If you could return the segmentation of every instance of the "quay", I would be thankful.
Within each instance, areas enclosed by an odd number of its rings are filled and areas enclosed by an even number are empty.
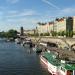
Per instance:
[[[73,75],[75,75],[75,65],[74,67],[75,61],[75,48],[74,50],[75,43],[75,39],[73,38],[74,39],[70,38],[60,38],[46,37],[27,37],[24,39],[30,39],[33,45],[34,44],[37,46],[36,49],[41,50],[39,49],[43,50],[38,52],[41,52],[40,59],[46,66],[48,71],[52,74],[50,75],[70,75],[71,72]],[[56,64],[51,63],[53,62],[54,60]],[[27,40],[22,40],[22,42],[26,41]],[[52,44],[56,45],[54,46],[50,45]],[[65,68],[63,71],[62,68]],[[63,63],[64,65],[65,66],[62,65]],[[52,71],[51,69],[52,67]]]
[[[30,40],[28,39],[32,40],[30,42],[32,41],[32,44],[39,45],[40,45],[41,42],[45,43],[49,42],[54,43],[58,45],[58,48],[51,48],[53,47],[49,48],[51,47],[45,47],[48,49],[59,53],[60,55],[60,57],[66,57],[70,59],[74,59],[75,57],[75,50],[71,48],[73,47],[71,46],[75,46],[75,39],[73,38],[60,38],[46,37],[28,37],[24,38],[26,37],[20,37],[23,38],[22,42],[23,44],[26,40],[26,39]],[[44,47],[44,46],[43,45],[43,47]]]
[[[56,48],[51,49],[53,48],[51,47],[52,48],[48,47],[45,48],[52,50],[53,50],[59,53],[61,56],[62,58],[62,56],[66,56],[70,58],[75,58],[75,51],[73,47],[75,46],[75,38],[60,38],[46,37],[28,37],[24,38],[25,40],[22,40],[22,42],[26,41],[26,40],[26,38],[31,40],[32,42],[33,43],[31,44],[40,45],[41,41],[42,43],[46,43],[49,42],[54,43],[58,45],[58,49]],[[44,46],[43,45],[43,47],[44,47]]]
[[[32,39],[37,45],[37,43],[41,45],[42,43],[42,50],[43,54],[41,54],[40,60],[44,63],[48,70],[52,75],[72,75],[70,74],[75,75],[75,65],[74,67],[75,63],[75,50],[71,47],[75,46],[75,39],[73,38],[74,39],[70,38],[56,38],[44,37],[36,38],[32,37],[34,38],[29,38]],[[55,47],[51,47],[51,43],[50,46],[48,46],[44,45],[48,43],[48,42],[57,44],[58,46],[59,47],[53,46]]]

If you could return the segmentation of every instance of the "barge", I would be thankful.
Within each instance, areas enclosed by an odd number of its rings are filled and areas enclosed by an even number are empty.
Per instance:
[[[45,51],[47,52],[42,52],[44,53],[40,56],[40,60],[44,63],[48,70],[52,75],[75,75],[75,62],[74,61],[70,61],[62,60],[58,58],[57,57],[54,53],[50,51]]]

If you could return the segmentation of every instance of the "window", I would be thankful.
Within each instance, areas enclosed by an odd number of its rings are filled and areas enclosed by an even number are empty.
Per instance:
[[[61,69],[61,70],[65,72],[65,70],[62,66]]]

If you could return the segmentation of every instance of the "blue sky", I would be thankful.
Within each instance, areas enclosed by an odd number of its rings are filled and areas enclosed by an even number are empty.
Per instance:
[[[24,28],[25,29],[32,29],[36,27],[38,21],[39,22],[47,22],[51,21],[57,17],[72,16],[74,16],[75,14],[75,0],[0,0],[0,31],[6,30],[4,31],[6,31],[10,29],[15,29],[19,30],[22,25]]]

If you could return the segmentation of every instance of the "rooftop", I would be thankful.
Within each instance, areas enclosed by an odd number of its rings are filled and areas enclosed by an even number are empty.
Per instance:
[[[56,58],[55,60],[55,55],[52,53],[45,52],[43,57],[45,57],[49,62],[55,66],[59,66],[60,64],[60,63]]]

